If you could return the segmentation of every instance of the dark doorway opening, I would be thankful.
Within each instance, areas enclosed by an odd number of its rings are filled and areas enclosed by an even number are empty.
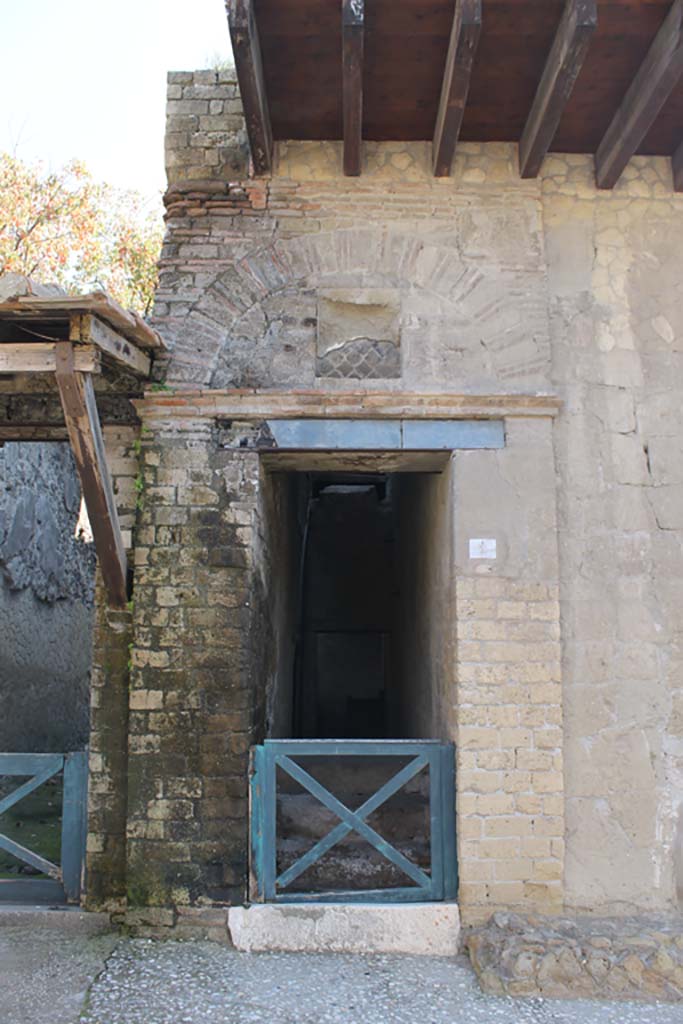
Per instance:
[[[263,516],[264,648],[271,653],[264,670],[266,677],[266,736],[319,739],[446,738],[449,734],[448,709],[442,705],[452,664],[451,570],[452,478],[449,460],[441,472],[272,472],[265,474]]]
[[[302,548],[300,627],[294,698],[294,727],[298,735],[317,738],[382,738],[388,735],[388,692],[391,686],[391,659],[397,591],[396,574],[396,529],[393,487],[391,477],[332,475],[310,478],[305,541]]]

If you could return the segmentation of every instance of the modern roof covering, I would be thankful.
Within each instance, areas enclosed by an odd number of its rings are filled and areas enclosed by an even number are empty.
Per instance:
[[[99,291],[77,296],[59,294],[44,287],[28,284],[36,290],[14,296],[0,297],[0,321],[14,321],[18,325],[25,321],[49,320],[54,321],[69,321],[72,316],[90,314],[106,322],[120,335],[141,349],[165,349],[165,344],[159,334],[136,313],[125,310],[106,293]]]
[[[633,153],[674,156],[683,140],[683,0],[402,0],[227,0],[231,32],[256,171],[265,172],[269,166],[269,138],[278,139],[344,139],[345,147],[355,147],[353,110],[362,104],[361,135],[368,140],[434,140],[438,144],[439,105],[446,117],[446,151],[458,141],[520,141],[527,132],[526,175],[535,174],[546,150],[597,154],[598,185],[610,188]],[[435,173],[448,173],[438,162],[435,152]]]

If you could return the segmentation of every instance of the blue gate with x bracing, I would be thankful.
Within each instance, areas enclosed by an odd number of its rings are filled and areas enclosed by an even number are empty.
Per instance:
[[[454,746],[436,741],[388,740],[270,740],[253,749],[251,780],[251,841],[252,899],[269,902],[349,902],[437,901],[455,898],[457,890],[455,820]],[[290,887],[352,833],[363,840],[405,879],[406,884],[364,889]],[[421,774],[428,776],[426,826],[428,830],[429,864],[421,864],[391,843],[369,824],[368,819]],[[305,853],[286,866],[279,863],[278,771],[281,779],[298,784],[298,788],[320,803],[339,821],[329,832],[316,840]],[[399,769],[354,810],[343,802],[315,776],[314,767],[335,759],[395,759]]]
[[[61,882],[67,899],[71,902],[79,901],[86,841],[87,769],[87,752],[79,751],[65,754],[29,753],[0,753],[0,777],[29,777],[26,781],[0,799],[0,848],[19,860],[51,878]],[[61,772],[62,782],[61,863],[55,864],[37,852],[2,833],[2,816],[22,800]]]

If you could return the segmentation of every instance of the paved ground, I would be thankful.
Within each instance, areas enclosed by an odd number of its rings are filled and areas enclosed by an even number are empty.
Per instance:
[[[416,957],[276,954],[241,954],[210,943],[159,943],[99,936],[88,938],[22,925],[0,927],[0,1021],[4,1024],[262,1024],[471,1024],[683,1024],[683,1005],[496,999],[481,994],[466,961]]]

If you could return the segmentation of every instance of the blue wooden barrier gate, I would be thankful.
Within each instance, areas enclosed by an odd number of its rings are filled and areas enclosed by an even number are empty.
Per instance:
[[[86,837],[87,767],[87,754],[83,751],[63,754],[0,753],[0,776],[31,776],[29,780],[0,800],[0,816],[54,776],[63,771],[61,865],[54,864],[38,854],[8,838],[0,832],[0,848],[52,878],[61,882],[68,901],[79,901]]]
[[[454,746],[436,741],[360,740],[270,740],[253,749],[251,784],[251,858],[256,900],[270,902],[348,902],[437,901],[456,898],[457,874],[455,834]],[[360,891],[286,892],[287,887],[351,832],[355,832],[416,884],[408,886]],[[284,872],[277,874],[277,768],[285,772],[338,818],[340,823]],[[430,873],[404,855],[367,824],[367,818],[425,768],[429,773]],[[346,806],[296,762],[302,757],[411,757],[409,762],[355,811]]]

